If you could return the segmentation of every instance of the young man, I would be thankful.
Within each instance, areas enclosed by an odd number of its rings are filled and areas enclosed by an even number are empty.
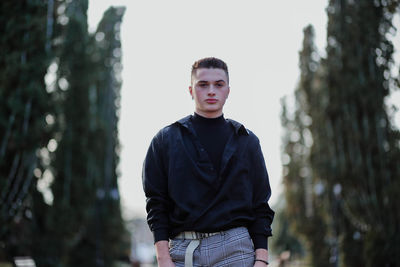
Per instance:
[[[192,65],[192,80],[189,91],[195,104],[195,113],[184,118],[160,130],[151,142],[143,166],[143,185],[147,201],[148,224],[154,235],[158,265],[162,267],[197,266],[266,267],[268,263],[268,238],[271,234],[271,225],[274,215],[267,202],[270,196],[269,180],[258,138],[241,124],[233,120],[225,119],[223,115],[223,107],[230,91],[227,65],[222,60],[215,58],[203,58]]]

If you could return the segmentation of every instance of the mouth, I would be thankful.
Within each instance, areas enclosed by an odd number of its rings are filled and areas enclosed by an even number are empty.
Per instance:
[[[210,103],[215,103],[219,100],[215,99],[206,99],[205,102]]]

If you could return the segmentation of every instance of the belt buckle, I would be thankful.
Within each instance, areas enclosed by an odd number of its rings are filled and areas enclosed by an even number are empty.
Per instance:
[[[196,232],[196,238],[198,239],[202,239],[208,236],[204,233],[198,232]]]

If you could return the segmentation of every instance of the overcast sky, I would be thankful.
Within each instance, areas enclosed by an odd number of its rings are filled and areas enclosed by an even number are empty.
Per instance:
[[[299,77],[298,53],[302,46],[303,28],[310,24],[314,26],[316,34],[316,44],[320,53],[324,56],[327,20],[325,10],[328,0],[282,1],[252,0],[248,1],[228,0],[205,0],[201,1],[185,0],[154,1],[93,0],[89,2],[89,27],[93,31],[105,10],[112,5],[122,5],[127,7],[121,28],[121,33],[123,60],[123,79],[120,122],[119,127],[122,149],[120,167],[121,175],[119,182],[125,216],[145,216],[145,202],[141,181],[141,170],[144,157],[152,137],[163,127],[193,112],[194,104],[188,92],[190,80],[190,68],[194,61],[204,57],[213,56],[223,59],[229,66],[231,92],[224,109],[224,116],[240,121],[259,137],[269,173],[272,190],[271,204],[275,204],[279,199],[281,189],[281,149],[280,100],[284,95],[292,95]]]

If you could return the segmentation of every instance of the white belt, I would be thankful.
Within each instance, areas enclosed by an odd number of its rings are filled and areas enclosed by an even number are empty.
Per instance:
[[[221,232],[207,233],[203,233],[191,231],[184,231],[186,232],[182,232],[175,237],[175,238],[180,239],[189,239],[191,240],[185,252],[185,267],[193,267],[193,254],[195,249],[199,246],[200,242],[201,239],[205,238],[219,234],[223,233]]]
[[[218,234],[222,234],[223,232],[205,233],[190,231],[184,231],[186,232],[182,232],[176,236],[175,237],[175,238],[180,239],[197,239],[199,240],[208,237],[213,236]]]

